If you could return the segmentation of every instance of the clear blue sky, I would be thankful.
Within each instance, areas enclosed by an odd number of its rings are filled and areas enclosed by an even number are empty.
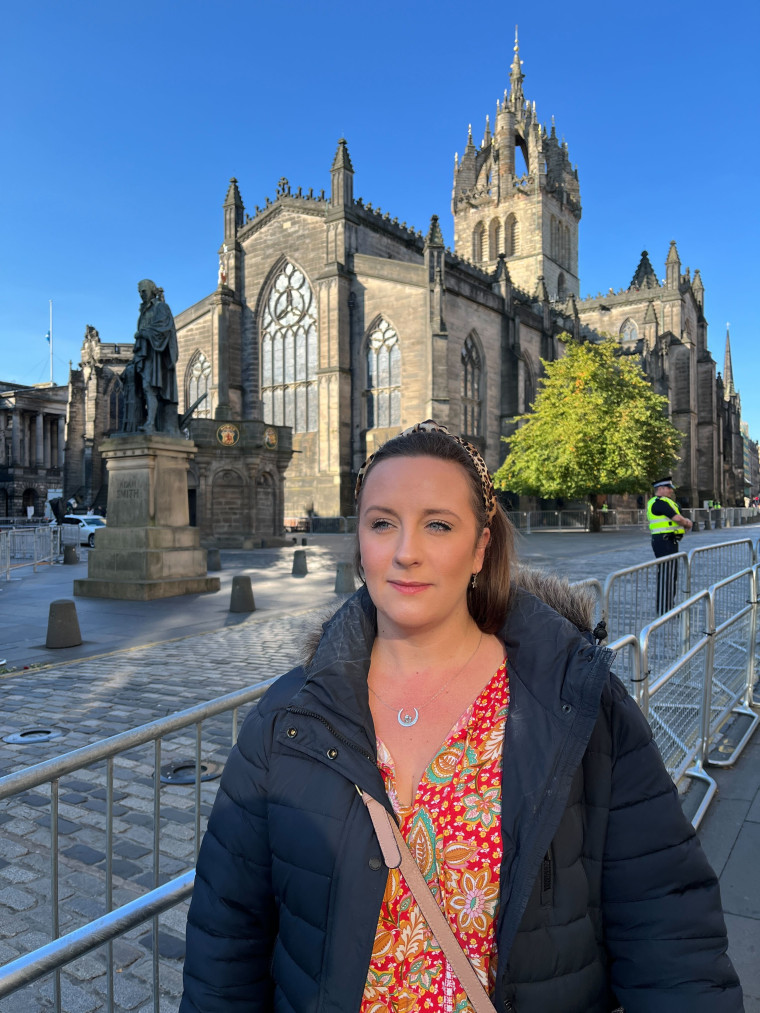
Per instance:
[[[579,170],[583,213],[580,229],[581,295],[628,285],[644,248],[661,278],[670,238],[676,239],[683,266],[702,269],[712,354],[722,371],[726,322],[730,320],[734,373],[751,434],[760,438],[760,337],[756,315],[758,264],[759,64],[760,6],[753,0],[724,4],[664,0],[656,7],[603,2],[526,4],[391,0],[384,3],[157,0],[148,5],[112,0],[43,0],[35,4],[7,4],[3,16],[0,220],[0,379],[31,383],[48,380],[48,300],[54,299],[55,381],[67,382],[69,359],[77,364],[86,323],[97,327],[103,341],[131,342],[138,309],[137,280],[152,276],[176,314],[215,288],[223,221],[221,206],[230,176],[237,176],[248,209],[274,195],[278,178],[285,175],[294,187],[329,188],[329,170],[339,136],[348,138],[357,194],[424,231],[433,212],[439,214],[447,244],[453,241],[450,202],[454,151],[463,151],[470,121],[477,142],[508,82],[515,23],[519,22],[526,96],[535,101],[541,122],[555,121]]]

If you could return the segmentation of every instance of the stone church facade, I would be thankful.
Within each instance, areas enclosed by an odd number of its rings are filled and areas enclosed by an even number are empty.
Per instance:
[[[217,290],[176,317],[185,404],[196,395],[195,377],[201,369],[214,418],[255,418],[292,429],[293,457],[285,475],[284,514],[334,516],[352,514],[355,475],[364,458],[399,428],[431,416],[478,443],[490,468],[497,468],[515,419],[534,399],[541,358],[552,360],[561,353],[557,337],[563,330],[579,335],[577,241],[580,206],[577,175],[556,136],[538,125],[535,109],[523,99],[521,65],[516,51],[509,92],[499,106],[492,136],[489,123],[480,149],[475,149],[471,133],[461,161],[456,161],[453,201],[457,251],[446,250],[436,215],[423,235],[354,195],[354,171],[345,140],[340,141],[332,164],[330,194],[296,191],[282,178],[274,198],[247,215],[236,179],[231,180],[224,204],[224,231]],[[523,173],[519,157],[542,166],[538,174]]]
[[[660,282],[645,250],[628,288],[584,300],[578,304],[582,334],[592,338],[601,333],[616,336],[625,353],[638,356],[655,390],[668,397],[671,421],[683,436],[680,459],[674,474],[680,500],[694,507],[714,498],[728,505],[744,503],[743,444],[740,430],[741,408],[739,396],[734,386],[729,339],[727,334],[723,377],[718,373],[707,343],[707,323],[704,313],[704,287],[699,270],[682,269],[676,243],[672,240],[664,265],[665,276]]]
[[[628,289],[580,301],[578,234],[582,210],[578,174],[553,124],[547,131],[524,94],[522,64],[516,42],[509,84],[477,147],[470,128],[462,156],[455,158],[452,197],[455,250],[445,249],[437,215],[423,234],[354,195],[354,170],[345,139],[339,142],[331,168],[329,192],[294,190],[284,177],[273,196],[247,214],[236,179],[231,179],[223,205],[223,233],[216,289],[175,317],[180,357],[177,366],[181,414],[199,401],[188,432],[201,448],[190,476],[190,494],[204,538],[220,545],[247,545],[282,528],[283,516],[352,514],[355,474],[366,456],[393,433],[431,416],[478,445],[492,471],[502,462],[507,437],[535,398],[542,362],[562,355],[561,332],[596,340],[602,332],[616,334],[627,352],[638,355],[655,388],[668,396],[672,420],[685,437],[677,477],[682,502],[695,506],[706,498],[733,504],[743,487],[738,394],[718,375],[708,348],[703,286],[699,273],[682,272],[674,243],[667,257],[665,282],[660,283],[645,254]],[[87,418],[104,420],[111,373],[119,371],[123,346],[101,346],[101,366],[88,367],[83,350],[82,377],[99,375],[101,406],[90,410],[86,386],[73,371],[68,435],[73,444],[70,489],[98,472],[95,436],[87,465]]]

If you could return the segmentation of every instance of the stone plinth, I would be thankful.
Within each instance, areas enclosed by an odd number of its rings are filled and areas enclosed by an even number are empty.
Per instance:
[[[159,434],[151,435],[135,434],[114,437],[105,441],[99,448],[107,463],[109,475],[107,526],[96,532],[94,548],[88,554],[88,578],[74,581],[74,595],[144,601],[158,598],[219,590],[220,579],[206,576],[206,550],[201,548],[199,531],[189,525],[187,478],[189,463],[197,450],[191,441]]]

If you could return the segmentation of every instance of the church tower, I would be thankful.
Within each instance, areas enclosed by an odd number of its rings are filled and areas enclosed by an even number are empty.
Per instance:
[[[558,140],[553,122],[549,133],[537,120],[535,104],[526,101],[523,91],[524,77],[516,32],[509,91],[497,105],[493,131],[488,116],[481,145],[475,147],[471,127],[461,161],[455,156],[452,203],[456,253],[489,271],[496,268],[500,253],[505,253],[512,284],[532,294],[542,276],[551,299],[566,300],[571,294],[579,296],[578,265],[578,224],[582,215],[577,169],[571,166],[566,142]]]

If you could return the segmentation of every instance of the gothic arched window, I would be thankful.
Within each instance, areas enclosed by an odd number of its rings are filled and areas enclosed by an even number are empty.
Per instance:
[[[509,214],[505,223],[506,251],[506,256],[512,256],[520,253],[520,231],[519,222],[514,214]]]
[[[397,334],[391,325],[382,318],[368,335],[366,356],[367,368],[366,403],[367,428],[384,428],[401,424],[401,352]]]
[[[123,386],[121,380],[117,377],[111,385],[109,396],[109,423],[108,432],[122,432],[124,426],[125,410],[125,402],[123,390]]]
[[[496,260],[502,251],[502,229],[501,222],[496,218],[491,221],[489,229],[489,260]]]
[[[557,297],[559,301],[564,301],[567,297],[567,290],[566,281],[564,273],[560,272],[557,283]]]
[[[211,418],[211,406],[209,402],[209,385],[211,381],[211,364],[202,351],[196,351],[188,367],[186,375],[185,410],[189,411],[191,407],[203,393],[207,395],[193,413],[196,418]]]
[[[634,342],[638,340],[638,329],[636,323],[630,318],[626,318],[626,319],[621,326],[619,333],[622,340]]]
[[[484,258],[485,248],[485,227],[483,222],[479,222],[475,227],[473,234],[472,249],[472,258],[474,263],[481,263]]]
[[[462,372],[461,379],[462,433],[472,436],[481,436],[481,401],[480,394],[482,365],[479,351],[474,337],[470,334],[465,341],[461,353]]]
[[[317,430],[317,319],[315,302],[311,288],[304,274],[290,262],[286,262],[274,280],[265,301],[262,316],[261,361],[261,386],[264,421],[276,425],[288,425],[297,433]]]
[[[550,256],[555,260],[559,260],[559,229],[557,219],[553,216],[551,216],[550,225]]]

